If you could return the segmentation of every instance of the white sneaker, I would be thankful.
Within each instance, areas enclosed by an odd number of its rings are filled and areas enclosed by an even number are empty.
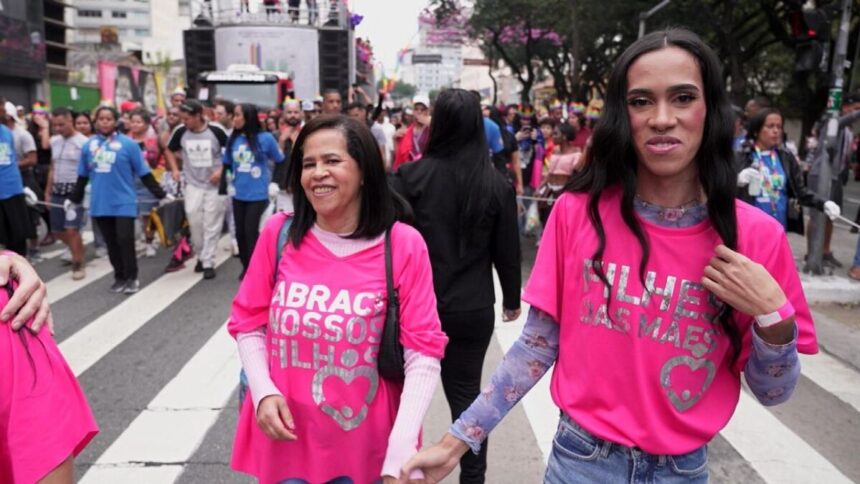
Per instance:
[[[108,251],[106,247],[97,247],[95,250],[95,257],[98,258],[104,258],[108,256]]]
[[[62,253],[60,256],[60,260],[63,262],[71,264],[73,261],[71,252],[69,248],[66,248]]]
[[[237,240],[233,239],[231,242],[231,248],[230,246],[231,254],[234,257],[239,255],[239,248]]]
[[[157,252],[157,247],[155,243],[150,243],[145,245],[145,256],[149,258],[154,257],[156,256]]]

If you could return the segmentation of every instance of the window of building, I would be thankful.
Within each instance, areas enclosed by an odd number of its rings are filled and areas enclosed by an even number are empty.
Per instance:
[[[102,17],[102,11],[100,10],[82,9],[78,11],[78,16],[81,17],[91,17],[98,18]]]
[[[112,14],[112,18],[125,18],[127,17],[127,13],[124,11],[113,11]]]
[[[150,30],[148,29],[134,29],[134,34],[137,36],[142,37],[146,37],[150,36]]]

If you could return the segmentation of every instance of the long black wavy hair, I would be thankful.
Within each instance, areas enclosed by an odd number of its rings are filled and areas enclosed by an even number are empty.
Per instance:
[[[262,127],[260,122],[256,105],[249,103],[242,103],[238,105],[242,113],[244,120],[244,124],[241,129],[235,128],[231,134],[226,146],[228,150],[232,149],[233,141],[240,135],[245,135],[250,150],[256,158],[259,150],[257,135],[261,132],[265,131]]]
[[[441,92],[434,105],[428,142],[423,157],[452,167],[454,175],[453,196],[457,196],[459,233],[467,238],[487,213],[487,209],[492,200],[493,179],[496,175],[490,160],[489,148],[485,134],[480,99],[472,92],[452,87]]]
[[[732,156],[733,115],[723,82],[721,63],[712,50],[696,35],[688,30],[672,28],[651,33],[636,41],[624,51],[615,64],[609,79],[603,113],[592,134],[592,148],[586,151],[585,168],[571,179],[566,189],[572,192],[588,193],[588,216],[600,240],[592,259],[594,271],[607,286],[611,286],[603,269],[602,259],[606,245],[606,234],[598,208],[601,194],[610,186],[618,186],[622,189],[621,214],[625,223],[638,240],[643,252],[643,257],[639,267],[639,278],[645,288],[644,275],[650,254],[648,239],[634,212],[638,161],[627,110],[627,74],[632,64],[644,54],[670,47],[682,48],[696,59],[702,78],[707,112],[701,145],[695,159],[698,169],[699,181],[707,198],[707,210],[710,221],[726,246],[734,250],[737,246],[737,224],[735,207],[736,177]],[[730,339],[734,362],[740,353],[741,336],[733,321],[730,306],[724,305],[717,315],[721,327]]]
[[[359,221],[356,230],[347,238],[372,238],[382,234],[397,221],[412,223],[412,209],[406,201],[390,188],[379,148],[368,127],[363,123],[343,115],[320,115],[304,125],[292,149],[287,176],[287,183],[293,194],[294,218],[289,230],[289,238],[294,247],[298,247],[306,234],[312,227],[316,219],[316,213],[307,197],[301,184],[305,143],[308,137],[321,130],[337,130],[345,137],[348,154],[357,162],[363,182],[360,195]]]

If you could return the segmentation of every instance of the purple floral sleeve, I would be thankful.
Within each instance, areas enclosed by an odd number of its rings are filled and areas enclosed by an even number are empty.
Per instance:
[[[449,432],[469,445],[475,453],[479,452],[481,444],[488,434],[549,369],[557,359],[559,348],[559,326],[547,313],[531,308],[521,335],[505,355],[502,362],[492,375],[490,383],[486,385],[479,396],[465,412],[451,425]]]
[[[773,345],[766,342],[752,329],[753,350],[745,366],[744,375],[750,389],[761,404],[768,406],[777,405],[788,400],[795,388],[800,374],[800,363],[796,346],[797,338],[797,329],[791,342],[784,345]]]

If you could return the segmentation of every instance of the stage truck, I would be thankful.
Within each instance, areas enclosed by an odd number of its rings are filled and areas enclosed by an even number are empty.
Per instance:
[[[251,102],[263,108],[280,106],[287,95],[303,100],[313,99],[329,88],[338,90],[345,100],[350,86],[357,83],[363,86],[366,92],[375,93],[374,78],[363,73],[369,70],[359,65],[362,75],[356,76],[356,50],[354,34],[344,2],[317,2],[321,11],[309,13],[303,9],[295,20],[285,12],[280,14],[249,13],[238,10],[216,10],[210,15],[201,15],[196,18],[192,27],[184,32],[184,43],[187,84],[191,96],[210,101],[218,97],[237,102]]]

